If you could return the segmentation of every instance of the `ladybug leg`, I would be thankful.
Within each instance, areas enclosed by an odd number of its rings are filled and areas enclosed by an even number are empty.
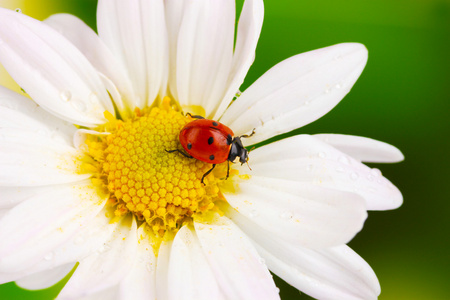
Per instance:
[[[242,138],[248,138],[254,135],[255,133],[255,128],[251,131],[253,132],[249,135],[242,135],[238,137]]]
[[[201,183],[205,185],[204,183],[204,179],[207,175],[211,173],[211,171],[215,168],[216,164],[213,164],[212,168],[209,170],[202,176]]]
[[[227,172],[226,181],[228,179],[229,175],[230,166],[230,162],[231,161],[227,160]]]
[[[193,158],[191,155],[187,154],[180,150],[178,149],[174,149],[176,150],[164,150],[169,153],[178,152],[184,156],[188,158]]]
[[[186,116],[188,116],[192,118],[199,119],[203,119],[205,118],[199,115],[193,115],[189,113],[186,113]]]

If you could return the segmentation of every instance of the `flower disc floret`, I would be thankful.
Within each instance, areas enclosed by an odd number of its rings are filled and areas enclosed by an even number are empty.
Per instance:
[[[136,216],[139,221],[146,222],[155,234],[162,237],[167,232],[175,232],[184,224],[191,222],[196,217],[218,208],[213,203],[219,199],[220,190],[217,186],[221,180],[217,176],[222,168],[205,178],[206,185],[201,183],[202,175],[211,168],[210,164],[194,159],[186,157],[176,152],[170,154],[167,150],[182,149],[178,140],[178,136],[181,129],[190,119],[184,116],[178,111],[170,107],[169,99],[165,99],[161,107],[155,107],[141,111],[137,110],[132,118],[123,121],[110,118],[110,123],[104,126],[111,134],[100,136],[90,135],[86,141],[89,155],[93,158],[94,164],[99,171],[94,177],[94,181],[102,183],[109,196],[109,203],[115,206],[114,214],[118,217],[131,213]]]

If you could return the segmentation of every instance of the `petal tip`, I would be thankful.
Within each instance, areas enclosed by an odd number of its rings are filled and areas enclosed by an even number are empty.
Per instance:
[[[397,148],[393,146],[394,147],[393,152],[392,162],[395,163],[401,162],[405,160],[405,157],[403,153]]]

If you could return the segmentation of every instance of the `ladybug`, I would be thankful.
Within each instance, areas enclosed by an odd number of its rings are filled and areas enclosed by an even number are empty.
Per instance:
[[[186,153],[178,149],[174,150],[165,150],[170,153],[177,152],[189,158],[194,158],[209,163],[213,164],[212,168],[205,173],[201,180],[202,184],[204,179],[215,167],[218,164],[228,161],[227,178],[229,177],[229,162],[234,162],[237,157],[242,164],[247,163],[248,159],[248,151],[243,145],[241,139],[250,137],[255,133],[254,129],[250,135],[234,136],[233,131],[225,125],[217,121],[206,119],[198,115],[193,116],[188,113],[187,116],[197,119],[186,124],[181,130],[179,136],[179,140]]]

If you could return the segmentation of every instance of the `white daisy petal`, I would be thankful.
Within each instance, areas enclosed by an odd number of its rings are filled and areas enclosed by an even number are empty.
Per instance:
[[[278,291],[268,270],[261,258],[248,238],[238,227],[225,217],[220,217],[211,224],[205,224],[194,222],[195,229],[203,251],[216,277],[221,289],[228,299],[279,299]]]
[[[90,295],[118,284],[124,275],[128,273],[135,260],[137,251],[137,226],[133,217],[132,224],[124,224],[127,220],[123,220],[121,225],[118,226],[111,239],[104,245],[104,249],[100,252],[95,253],[82,260],[72,276],[58,296],[58,298],[65,299],[77,298]]]
[[[74,267],[76,263],[69,263],[56,268],[37,273],[28,276],[16,281],[16,284],[20,287],[24,289],[33,290],[43,289],[48,288],[54,285],[63,279]]]
[[[63,297],[58,296],[56,299],[59,300],[114,300],[119,299],[118,289],[118,285],[111,287],[92,294],[82,297],[72,297],[67,295]]]
[[[111,133],[107,132],[100,132],[93,130],[79,129],[74,133],[73,138],[73,144],[76,149],[82,149],[86,146],[85,142],[89,135],[102,136],[108,135]]]
[[[156,276],[156,299],[168,299],[169,295],[169,290],[173,286],[168,281],[168,272],[171,250],[171,248],[173,241],[169,240],[168,242],[163,240],[160,247],[158,251],[157,263]]]
[[[112,80],[103,74],[99,72],[98,74],[106,88],[118,111],[118,116],[115,117],[118,119],[124,119],[133,116],[134,110],[130,109],[134,106],[134,102],[127,99],[134,99],[134,96],[127,96],[126,94],[122,95],[118,88]],[[129,90],[132,90],[131,86]]]
[[[121,111],[135,107],[133,102],[134,96],[130,80],[126,75],[125,68],[118,62],[116,58],[94,31],[81,20],[75,16],[68,14],[56,14],[43,21],[62,34],[78,48],[95,68],[104,76],[114,82],[120,92],[124,97],[123,99],[126,103],[118,101],[118,97],[114,97],[115,103],[119,110]],[[105,84],[111,93],[114,89]]]
[[[143,1],[139,0],[122,1],[118,0],[100,0],[98,4],[97,21],[99,36],[128,70],[128,75],[131,80],[136,96],[133,103],[140,108],[151,105],[157,96],[165,96],[168,74],[168,47],[167,32],[165,25],[164,4],[162,0]]]
[[[0,221],[3,217],[3,216],[7,214],[9,210],[10,209],[4,209],[0,208]]]
[[[5,187],[1,186],[0,189],[0,195],[3,195],[0,199],[0,210],[2,210],[4,215],[11,207],[12,207],[26,199],[30,194],[34,194],[33,190],[34,192],[35,187],[29,187],[25,188],[25,191],[22,191],[21,187]]]
[[[354,43],[344,43],[300,54],[285,60],[272,68],[247,89],[226,111],[220,121],[233,129],[235,134],[239,135],[251,132],[255,128],[256,134],[245,141],[250,145],[303,126],[316,120],[331,110],[349,91],[361,73],[367,61],[367,50],[363,45]]]
[[[179,99],[177,91],[176,78],[177,80],[177,45],[180,27],[180,25],[183,19],[183,15],[186,8],[185,8],[187,1],[179,0],[173,0],[171,1],[165,1],[165,7],[167,27],[168,36],[169,54],[169,85],[168,87],[172,96],[176,99]]]
[[[268,233],[293,244],[310,248],[320,248],[334,246],[349,242],[362,227],[367,215],[364,199],[357,194],[338,191],[294,181],[264,177],[253,175],[250,179],[239,181],[238,193],[223,193],[228,203],[251,222],[256,223]]]
[[[264,12],[264,5],[262,0],[246,0],[242,9],[238,24],[238,28],[236,38],[236,42],[231,71],[228,80],[228,89],[220,104],[215,112],[213,119],[219,119],[226,109],[242,84],[247,73],[254,60],[256,47],[260,34],[263,22]]]
[[[35,102],[4,87],[0,86],[0,128],[14,128],[30,130],[34,131],[37,134],[47,136],[57,140],[60,142],[65,142],[69,145],[72,145],[72,137],[76,129],[73,125],[58,118],[39,107]]]
[[[221,299],[226,299],[221,291],[214,275],[202,251],[200,243],[195,233],[186,226],[184,226],[178,232],[172,244],[169,264],[168,269],[168,281],[171,286],[175,286],[178,288],[169,288],[168,293],[168,299],[190,299],[194,300]]]
[[[340,245],[335,247],[316,250],[298,246],[280,238],[274,234],[270,233],[254,223],[248,221],[242,214],[229,210],[228,215],[254,242],[256,248],[267,264],[270,270],[298,289],[317,299],[375,299],[380,292],[380,288],[376,275],[367,263],[346,245]]]
[[[50,137],[39,135],[32,131],[12,128],[0,128],[0,139],[1,143],[0,152],[0,186],[31,186],[55,184],[73,182],[81,180],[90,176],[89,174],[78,174],[81,161],[77,159],[82,154],[73,148]]]
[[[266,261],[271,270],[291,285],[305,293],[317,299],[334,299],[363,300],[376,299],[380,292],[380,286],[375,274],[367,263],[353,251],[345,245],[327,249],[314,251],[309,249],[290,249],[288,244],[282,244],[279,246],[287,246],[284,250],[271,253],[257,246],[257,248]]]
[[[251,172],[246,166],[238,167],[240,173],[245,173],[250,175],[283,179],[312,184],[316,186],[359,194],[365,199],[368,210],[384,210],[398,208],[402,203],[402,196],[399,190],[383,176],[378,169],[371,169],[353,158],[312,136],[306,135],[298,135],[258,148],[250,153]]]
[[[378,163],[391,163],[403,161],[404,157],[400,150],[393,146],[383,142],[364,137],[339,134],[316,134],[315,137],[320,139],[330,145],[360,161]]]
[[[27,268],[22,271],[10,273],[0,273],[0,283],[10,282],[39,272],[53,269],[68,263],[74,263],[96,252],[104,252],[105,248],[104,244],[109,240],[111,236],[118,226],[117,222],[110,223],[110,218],[106,217],[104,212],[101,212],[92,219],[84,224],[78,234],[74,235],[60,246],[54,248],[54,250],[47,255],[36,264]]]
[[[113,106],[104,86],[95,69],[77,48],[56,31],[47,25],[25,15],[4,9],[0,9],[0,61],[9,73],[18,83],[38,104],[51,113],[75,124],[93,127],[106,121],[103,115],[104,110],[114,112]]]
[[[176,68],[176,83],[171,80],[170,85],[176,84],[176,91],[177,99],[182,107],[193,105],[199,105],[204,108],[207,117],[211,117],[224,95],[231,67],[233,51],[235,19],[235,0],[200,0],[185,3],[176,44],[177,53],[170,59],[176,59],[176,62],[171,61],[171,71]],[[176,25],[169,21],[168,26]],[[178,9],[173,13],[181,13]],[[172,32],[177,29],[168,29]],[[175,88],[171,86],[171,91]]]
[[[32,198],[44,193],[47,193],[54,189],[53,185],[48,186],[33,187],[25,187],[19,186],[15,187],[1,186],[0,191],[1,198],[0,199],[0,209],[9,209],[20,203],[24,201]]]
[[[143,225],[137,230],[137,235],[139,239],[136,259],[132,268],[130,271],[119,284],[119,299],[127,300],[129,299],[140,300],[140,299],[144,300],[155,299],[156,291],[155,281],[156,263],[156,258],[153,249],[153,245],[150,244],[151,237],[147,235]]]
[[[118,230],[119,223],[115,222],[111,222],[110,218],[105,215],[110,215],[111,212],[106,213],[104,209],[90,221],[85,223],[84,229],[77,234],[73,236],[65,243],[58,247],[54,251],[55,254],[51,261],[45,263],[51,267],[57,266],[72,261],[78,261],[94,253],[103,253],[106,249],[105,244],[112,239],[111,235]],[[42,269],[46,268],[44,264],[37,265],[32,268]]]
[[[0,244],[0,272],[19,272],[43,260],[52,260],[54,255],[54,249],[68,240],[78,232],[84,228],[89,221],[97,215],[104,205],[103,200],[99,198],[95,190],[90,187],[90,180],[73,185],[66,185],[56,186],[44,193],[39,194],[30,199],[19,204],[9,211],[0,221],[0,240],[4,241]]]

